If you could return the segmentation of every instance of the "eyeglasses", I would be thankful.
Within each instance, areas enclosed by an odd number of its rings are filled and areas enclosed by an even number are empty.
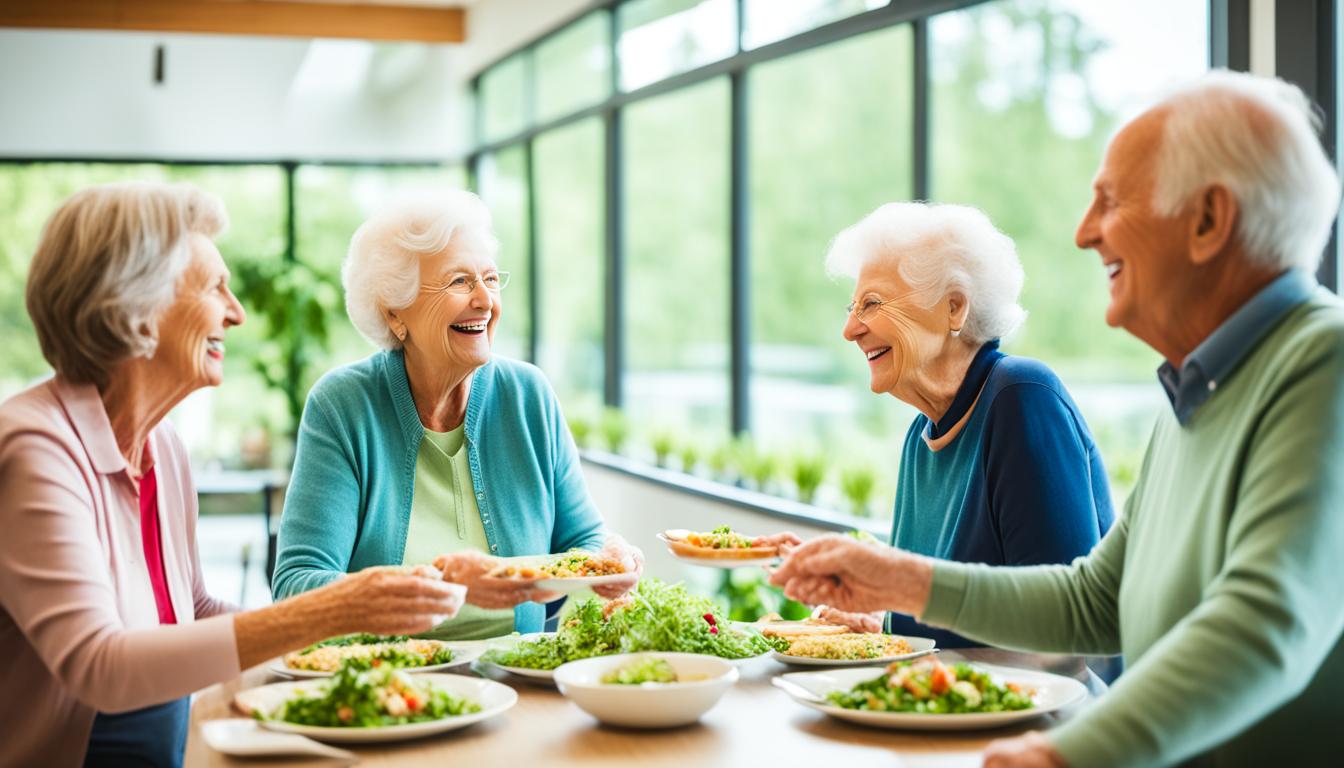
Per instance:
[[[435,292],[444,292],[463,295],[468,295],[474,292],[477,284],[484,284],[487,290],[492,293],[499,293],[509,282],[510,273],[506,271],[488,273],[484,275],[472,275],[465,273],[455,274],[445,283],[437,285],[427,284],[422,284],[420,289]]]
[[[846,313],[852,315],[860,322],[866,322],[871,319],[874,311],[883,306],[911,296],[917,295],[920,291],[911,291],[888,299],[882,300],[872,296],[866,297],[860,301],[851,301],[846,308]]]

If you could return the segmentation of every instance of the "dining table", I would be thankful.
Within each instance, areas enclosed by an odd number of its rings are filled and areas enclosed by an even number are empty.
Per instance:
[[[777,674],[809,670],[764,657],[741,662],[739,681],[694,725],[664,730],[641,730],[602,725],[571,702],[547,681],[520,677],[479,662],[452,670],[457,673],[489,677],[516,689],[518,704],[496,717],[459,730],[405,742],[337,745],[354,753],[362,766],[502,766],[517,768],[609,765],[692,768],[715,766],[809,766],[835,768],[862,765],[905,766],[912,768],[969,768],[981,765],[982,751],[991,740],[1052,727],[1075,715],[1105,688],[1078,658],[1012,652],[998,649],[972,648],[941,652],[943,663],[966,661],[1051,672],[1077,678],[1089,688],[1088,700],[1059,711],[996,729],[955,731],[886,730],[840,721],[798,703],[770,683]],[[329,766],[342,764],[342,759],[297,757],[235,758],[216,751],[205,743],[200,729],[205,721],[243,716],[232,704],[236,692],[279,680],[269,663],[245,671],[239,678],[203,690],[193,698],[185,761],[186,766]]]

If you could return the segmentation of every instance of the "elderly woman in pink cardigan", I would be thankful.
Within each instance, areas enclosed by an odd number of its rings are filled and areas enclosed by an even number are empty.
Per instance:
[[[461,607],[465,590],[431,573],[411,574],[394,569],[369,569],[266,608],[244,612],[207,594],[195,543],[196,499],[184,446],[164,416],[193,390],[221,384],[226,331],[244,321],[244,311],[228,287],[229,273],[211,239],[225,227],[226,215],[218,199],[188,185],[118,184],[87,189],[70,198],[47,224],[29,272],[26,300],[43,352],[56,374],[0,405],[0,637],[0,717],[6,736],[0,740],[0,765],[181,764],[187,724],[188,694],[288,650],[345,632],[410,633],[426,630]]]

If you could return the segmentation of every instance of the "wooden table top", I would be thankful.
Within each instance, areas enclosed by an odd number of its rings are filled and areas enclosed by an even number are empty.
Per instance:
[[[1079,707],[1002,729],[958,732],[925,732],[880,730],[842,722],[802,706],[771,685],[770,678],[785,672],[806,670],[765,658],[747,662],[740,668],[741,679],[697,725],[664,731],[629,730],[601,725],[542,681],[528,681],[488,667],[478,671],[517,689],[518,704],[499,717],[459,730],[415,741],[370,745],[337,745],[356,753],[362,766],[417,766],[428,765],[542,767],[620,765],[696,767],[707,766],[811,765],[832,768],[866,765],[954,768],[980,766],[980,751],[993,739],[1049,727],[1075,714]],[[204,690],[193,701],[185,762],[186,766],[336,765],[339,761],[305,758],[235,759],[212,750],[199,735],[202,721],[240,716],[230,702],[237,691],[277,680],[263,665],[246,671],[239,679]],[[1051,671],[1088,681],[1088,672],[1074,659],[1010,653],[987,648],[942,653],[943,661],[966,660]]]

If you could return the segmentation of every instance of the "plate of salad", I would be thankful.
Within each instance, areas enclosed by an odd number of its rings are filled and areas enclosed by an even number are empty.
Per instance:
[[[784,643],[776,638],[767,638],[754,628],[726,622],[712,600],[689,593],[682,584],[667,584],[655,578],[645,578],[624,597],[608,602],[594,596],[578,602],[556,632],[521,636],[511,646],[489,649],[479,660],[513,673],[535,678],[552,679],[551,672],[565,662],[598,656],[645,651],[662,651],[711,655],[733,661],[757,658],[783,647]]]
[[[536,588],[559,593],[570,593],[594,586],[631,580],[631,576],[619,560],[599,556],[593,553],[580,550],[572,550],[563,554],[498,558],[499,564],[485,574],[487,578],[532,583]]]
[[[458,643],[404,636],[386,636],[361,633],[334,637],[285,655],[271,667],[271,671],[283,676],[298,679],[329,677],[346,663],[365,669],[386,665],[395,666],[415,672],[432,672],[468,663],[476,659],[483,651],[479,643]]]
[[[680,560],[709,567],[728,568],[772,565],[778,562],[780,554],[777,545],[763,543],[760,537],[738,532],[725,525],[706,532],[700,532],[681,529],[671,529],[658,534],[658,538],[665,543],[669,551]]]
[[[882,728],[920,730],[953,730],[999,727],[1049,713],[1086,699],[1087,688],[1075,679],[1043,672],[981,664],[956,663],[946,664],[931,656],[911,661],[897,662],[877,673],[869,667],[783,674],[771,681],[798,702],[838,719]]]
[[[364,670],[347,663],[328,679],[276,683],[239,692],[234,698],[235,707],[256,719],[264,728],[298,734],[327,742],[349,743],[390,741],[414,738],[461,728],[500,714],[517,703],[516,691],[493,681],[459,675],[433,673],[410,674],[405,670],[386,665]]]

